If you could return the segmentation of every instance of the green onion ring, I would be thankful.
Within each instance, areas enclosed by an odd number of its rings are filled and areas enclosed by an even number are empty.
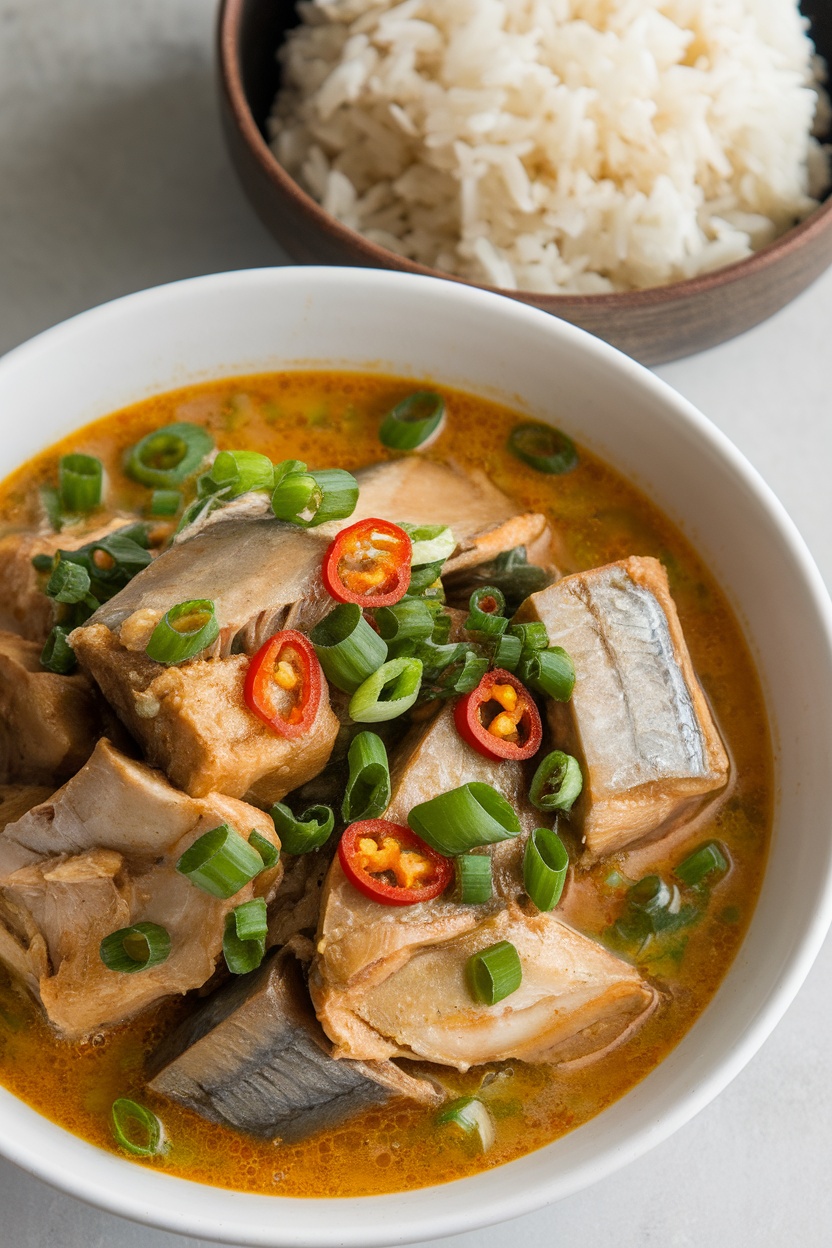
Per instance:
[[[124,466],[126,474],[140,483],[154,488],[171,489],[181,484],[198,469],[204,458],[214,448],[214,441],[210,434],[201,426],[188,422],[177,422],[154,431],[147,435],[128,452]]]
[[[302,473],[290,473],[282,478],[275,487],[272,496],[272,508],[277,518],[304,528],[316,527],[331,520],[342,520],[353,514],[358,498],[358,483],[350,473],[340,469],[333,469]]]
[[[112,932],[100,942],[99,952],[101,960],[109,970],[122,973],[134,973],[149,969],[166,961],[171,951],[171,940],[166,928],[146,921]]]
[[[525,623],[511,624],[509,632],[519,639],[522,647],[524,660],[536,652],[546,650],[549,646],[548,632],[544,623],[539,620]]]
[[[523,861],[523,874],[525,890],[539,911],[550,911],[556,906],[562,894],[569,865],[569,858],[566,849],[557,833],[546,828],[539,828],[532,832],[526,843]]]
[[[62,457],[59,461],[59,483],[58,490],[61,504],[64,510],[71,513],[85,513],[93,510],[99,506],[102,498],[103,480],[103,467],[101,461],[95,457],[79,453],[74,453]]]
[[[674,875],[689,887],[696,887],[715,874],[719,879],[729,871],[730,862],[725,847],[718,842],[712,840],[701,845],[674,868]]]
[[[232,974],[243,975],[257,968],[264,958],[267,933],[267,912],[265,899],[255,898],[235,908],[225,918],[223,941],[223,954],[229,970]]]
[[[493,586],[485,586],[475,590],[471,595],[469,603],[469,614],[464,625],[466,630],[480,633],[487,636],[497,637],[507,629],[508,622],[503,613],[505,609],[505,598],[501,591]]]
[[[182,503],[182,495],[180,491],[171,489],[157,489],[152,493],[148,510],[150,515],[154,517],[167,517],[176,515]]]
[[[419,598],[405,597],[393,606],[377,608],[374,612],[374,617],[380,636],[388,645],[405,641],[422,641],[432,637],[435,626],[435,616],[425,600]]]
[[[386,662],[358,687],[349,702],[349,716],[357,722],[380,722],[395,718],[406,712],[415,704],[420,691],[423,669],[421,661],[415,658],[396,658]]]
[[[412,830],[433,849],[447,857],[454,857],[480,846],[511,839],[519,835],[521,828],[518,817],[508,801],[492,786],[486,783],[473,781],[441,794],[412,808],[408,816],[408,823]]]
[[[44,590],[47,596],[60,603],[71,604],[82,602],[90,595],[91,581],[88,570],[81,564],[64,559],[58,553],[52,571]]]
[[[474,1096],[463,1096],[451,1102],[440,1110],[436,1118],[436,1123],[441,1126],[452,1125],[457,1127],[469,1136],[476,1135],[482,1151],[487,1151],[493,1144],[496,1137],[496,1130],[492,1116],[483,1102]]]
[[[222,491],[225,497],[231,499],[249,492],[258,491],[273,492],[275,484],[274,465],[268,457],[259,452],[247,450],[220,451],[209,469],[200,480],[202,494]]]
[[[532,803],[537,809],[545,812],[560,811],[568,813],[583,789],[583,778],[581,768],[576,758],[562,751],[557,750],[550,753],[543,758],[536,770],[530,786],[529,798]]]
[[[443,398],[434,392],[420,391],[412,394],[401,401],[390,411],[383,421],[379,430],[379,438],[383,445],[391,449],[404,451],[426,446],[440,434],[445,418],[445,404]]]
[[[284,803],[275,803],[271,809],[271,816],[283,850],[292,855],[304,854],[318,849],[328,841],[334,828],[334,812],[326,805],[313,805],[297,818]]]
[[[331,684],[348,693],[353,693],[375,672],[381,667],[387,656],[387,645],[363,615],[358,604],[340,604],[312,629],[310,638],[325,675]]]
[[[411,564],[417,566],[439,562],[443,563],[450,557],[457,545],[453,532],[447,525],[418,525],[403,523],[399,526],[410,536],[412,545]]]
[[[272,842],[255,830],[252,830],[248,839],[249,844],[256,850],[262,860],[264,869],[270,869],[277,865],[280,858],[280,850],[276,848]]]
[[[381,817],[389,804],[391,792],[390,772],[386,749],[380,738],[374,733],[365,730],[357,734],[350,745],[348,754],[349,776],[342,805],[342,817],[347,824]]]
[[[543,473],[559,475],[573,470],[578,465],[578,455],[574,444],[566,434],[546,424],[538,423],[524,423],[515,427],[508,439],[508,449],[525,464]]]
[[[263,860],[257,850],[253,847],[228,824],[223,824],[200,836],[182,855],[177,862],[176,870],[188,878],[192,884],[215,897],[228,900],[263,870]]]
[[[519,955],[514,945],[508,941],[500,941],[472,955],[466,965],[466,978],[473,999],[479,1004],[493,1005],[511,995],[519,988],[522,981],[522,968]]]
[[[214,611],[214,603],[209,600],[189,600],[170,608],[156,626],[146,647],[148,657],[163,664],[172,665],[192,659],[212,644],[217,639],[220,629]],[[193,623],[191,628],[176,627],[181,623]]]
[[[158,1156],[167,1150],[163,1125],[157,1116],[141,1105],[127,1098],[118,1098],[111,1107],[111,1121],[114,1137],[119,1146],[133,1155],[144,1157]],[[131,1128],[143,1133],[143,1138],[138,1141],[130,1136]]]
[[[520,638],[510,633],[504,633],[497,637],[494,653],[494,666],[513,672],[517,669],[521,658],[522,648]]]
[[[563,648],[555,646],[542,650],[535,651],[519,664],[518,674],[523,681],[533,689],[558,701],[567,701],[572,697],[575,681],[575,670],[571,658]]]
[[[492,867],[491,857],[487,854],[468,853],[456,857],[455,862],[457,894],[461,904],[482,904],[490,900],[493,894]]]
[[[68,630],[61,626],[55,626],[51,631],[41,653],[40,660],[42,666],[47,670],[57,674],[64,675],[70,674],[75,668],[77,661],[73,650],[68,640]]]

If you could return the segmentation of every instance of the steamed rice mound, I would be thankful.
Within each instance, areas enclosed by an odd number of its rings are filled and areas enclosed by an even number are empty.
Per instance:
[[[820,66],[794,0],[391,0],[309,0],[299,6],[301,21],[281,50],[284,83],[272,119],[273,147],[283,166],[327,211],[374,242],[426,265],[501,287],[545,293],[592,293],[648,287],[686,278],[742,259],[810,213],[829,183],[829,156],[812,135],[827,128],[827,101],[817,88]]]

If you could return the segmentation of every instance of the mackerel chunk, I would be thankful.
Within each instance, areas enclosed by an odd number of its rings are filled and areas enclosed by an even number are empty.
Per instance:
[[[411,1076],[391,1062],[366,1063],[335,1059],[311,1009],[299,965],[288,949],[272,954],[259,970],[219,990],[161,1048],[152,1063],[157,1072],[148,1086],[211,1120],[258,1137],[296,1142],[322,1130],[332,1128],[361,1111],[402,1097],[436,1105],[444,1098],[431,1083]]]
[[[99,709],[93,687],[84,674],[58,675],[43,669],[40,662],[41,646],[11,633],[0,632],[0,783],[47,784],[51,787],[73,775],[90,755],[101,732]]]
[[[281,867],[262,872],[227,901],[212,897],[175,870],[178,859],[200,835],[226,822],[247,838],[253,829],[279,847],[271,819],[255,808],[216,793],[197,801],[173,789],[161,774],[123,755],[103,738],[82,770],[51,797],[6,826],[0,836],[0,959],[28,986],[57,1030],[67,1039],[76,1039],[123,1020],[164,997],[200,987],[212,976],[222,950],[225,916],[232,908],[259,895],[270,897],[278,881]],[[138,973],[126,974],[108,970],[99,957],[99,945],[106,935],[139,922],[152,922],[168,930],[172,949],[166,961]]]
[[[663,566],[651,557],[633,557],[613,564],[569,576],[528,599],[516,618],[544,622],[551,643],[564,647],[575,663],[576,683],[570,704],[550,702],[548,713],[557,746],[581,757],[585,789],[574,810],[590,855],[596,859],[667,827],[693,803],[727,784],[728,757],[694,671]]]
[[[168,667],[149,659],[142,648],[130,649],[106,625],[91,623],[71,634],[78,662],[95,680],[107,700],[142,747],[148,762],[164,771],[173,784],[197,798],[216,791],[267,806],[319,774],[327,763],[340,726],[331,707],[325,681],[317,717],[303,737],[289,739],[278,735],[249,710],[244,699],[244,682],[250,659],[244,655],[194,661]],[[139,639],[146,645],[148,632]]]

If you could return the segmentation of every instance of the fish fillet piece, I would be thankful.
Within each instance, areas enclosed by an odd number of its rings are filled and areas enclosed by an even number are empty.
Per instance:
[[[38,555],[54,556],[59,549],[74,550],[90,542],[96,541],[128,525],[132,521],[125,517],[116,517],[93,528],[87,527],[66,529],[59,533],[35,534],[30,532],[10,533],[0,539],[0,624],[20,634],[29,640],[43,644],[55,622],[55,603],[43,593],[44,575],[36,572],[31,560]]]
[[[551,642],[566,649],[575,664],[576,683],[570,704],[549,702],[548,717],[558,746],[581,757],[585,789],[574,810],[590,855],[598,858],[659,830],[695,800],[724,787],[728,778],[728,758],[691,661],[663,566],[651,557],[635,557],[567,577],[525,601],[516,618],[544,622]]]
[[[216,793],[197,801],[177,791],[158,772],[121,754],[103,738],[82,770],[48,799],[6,826],[0,837],[0,958],[27,983],[57,1030],[72,1040],[123,1020],[163,997],[201,987],[211,976],[221,953],[225,916],[231,909],[257,895],[270,896],[278,883],[281,867],[260,874],[227,901],[212,897],[174,869],[180,856],[202,833],[227,822],[246,838],[254,829],[279,847],[271,819],[256,808]],[[171,936],[171,954],[165,962],[139,973],[122,974],[106,969],[99,956],[100,940],[113,931],[145,920],[165,927]]]
[[[90,755],[102,730],[100,713],[93,687],[84,674],[58,675],[44,670],[40,663],[41,646],[12,633],[0,632],[0,781],[53,785],[73,775]]]
[[[314,1016],[298,962],[288,950],[272,954],[258,971],[220,989],[163,1045],[152,1061],[157,1072],[149,1087],[213,1121],[262,1138],[278,1138],[291,1143],[337,1125],[365,1109],[403,1098],[439,1105],[444,1097],[431,1082],[411,1076],[392,1062],[366,1063],[333,1059],[328,1042]]]
[[[382,978],[358,979],[344,989],[313,993],[318,1016],[340,1055],[356,1058],[413,1057],[465,1070],[473,1065],[514,1058],[533,1063],[555,1063],[598,1055],[631,1031],[654,1008],[658,996],[635,969],[551,914],[528,914],[512,903],[445,941],[412,948],[406,961]],[[523,977],[518,990],[494,1006],[476,1004],[466,983],[465,965],[473,954],[502,940],[511,941],[520,955]]]
[[[139,613],[143,622],[155,614],[157,621],[170,607],[187,600],[213,600],[220,631],[217,641],[202,657],[226,656],[234,652],[254,653],[268,637],[283,628],[310,629],[333,605],[322,584],[320,569],[329,540],[323,533],[279,522],[273,518],[236,518],[204,527],[191,538],[173,544],[91,617],[90,624],[105,624],[111,631],[120,632],[128,618]]]
[[[72,643],[81,666],[93,677],[105,697],[142,747],[149,764],[163,770],[171,782],[195,798],[215,791],[267,806],[314,777],[326,767],[340,724],[331,706],[325,681],[317,717],[306,734],[292,739],[279,736],[248,709],[244,697],[244,683],[250,660],[246,655],[233,655],[223,659],[197,660],[168,668],[152,660],[142,650],[129,650],[105,625],[92,623],[72,633]]]

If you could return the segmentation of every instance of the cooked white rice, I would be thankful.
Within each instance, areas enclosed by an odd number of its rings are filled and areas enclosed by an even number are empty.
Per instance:
[[[499,287],[545,293],[592,293],[652,286],[700,274],[747,256],[809,213],[830,182],[828,153],[811,135],[826,130],[828,102],[816,87],[821,68],[794,0],[384,0],[307,0],[299,6],[302,21],[281,50],[284,84],[272,117],[274,150],[282,164],[329,212],[376,243],[421,263]]]

